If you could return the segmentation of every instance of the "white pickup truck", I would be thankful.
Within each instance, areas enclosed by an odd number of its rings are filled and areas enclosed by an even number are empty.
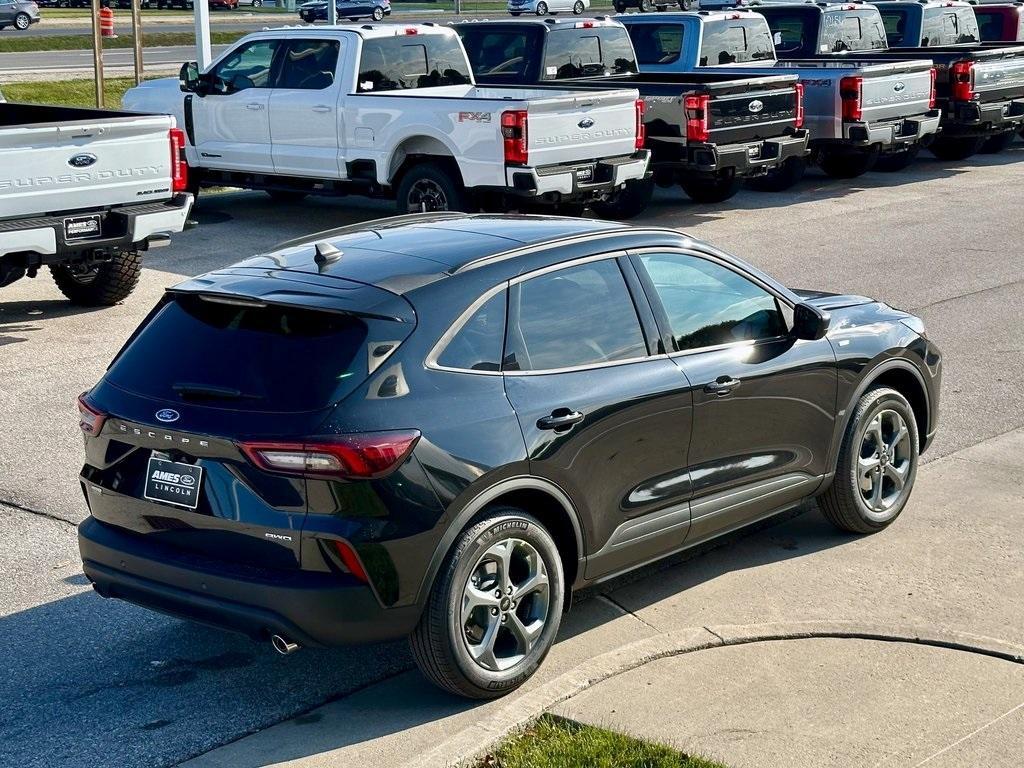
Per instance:
[[[26,276],[35,277],[41,267],[48,266],[59,289],[74,303],[93,306],[112,305],[124,299],[135,287],[141,271],[141,251],[169,243],[170,235],[185,229],[194,197],[187,192],[187,169],[183,155],[184,136],[169,116],[9,103],[0,98],[0,288]]]
[[[475,85],[463,46],[453,29],[427,23],[414,25],[375,24],[280,28],[247,35],[200,74],[194,64],[184,64],[180,78],[149,81],[127,92],[123,103],[128,109],[172,114],[187,132],[187,156],[193,183],[266,190],[275,199],[299,199],[308,194],[359,194],[395,198],[400,212],[525,208],[546,205],[578,210],[592,202],[613,200],[632,181],[646,178],[649,152],[643,148],[642,106],[636,89],[599,90]]]

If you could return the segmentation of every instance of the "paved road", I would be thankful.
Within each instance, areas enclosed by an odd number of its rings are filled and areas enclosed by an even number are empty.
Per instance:
[[[268,26],[297,23],[298,18],[297,13],[267,14],[243,13],[236,14],[214,14],[212,21],[212,29],[216,31],[255,30]],[[92,35],[92,29],[88,19],[76,21],[67,20],[60,24],[55,24],[48,20],[43,9],[44,20],[25,31],[16,33],[20,37],[47,37],[71,35]],[[144,34],[193,32],[195,27],[191,20],[163,21],[143,14],[142,21]],[[115,10],[115,31],[121,34],[130,34],[131,30],[130,14],[126,11]]]
[[[152,253],[139,290],[120,307],[92,312],[68,307],[46,277],[0,289],[0,524],[0,625],[9,650],[0,665],[0,764],[34,768],[58,764],[94,768],[170,765],[406,669],[410,659],[401,645],[303,653],[284,659],[248,641],[99,599],[88,590],[79,569],[72,525],[86,514],[75,478],[82,459],[73,398],[101,375],[104,366],[167,285],[306,232],[389,214],[388,204],[358,200],[310,200],[300,206],[280,206],[258,192],[207,196],[198,207],[199,228],[177,237],[171,247]],[[1024,151],[1020,143],[1001,156],[976,158],[958,167],[923,159],[901,175],[871,174],[850,184],[811,174],[795,191],[782,195],[741,194],[727,204],[705,207],[684,203],[678,191],[662,191],[642,222],[680,227],[744,256],[794,286],[870,294],[921,314],[946,355],[942,426],[929,460],[1024,425],[1024,325],[1024,266],[1019,239],[1019,189]],[[674,590],[690,586],[691,568],[706,572],[706,589],[728,582],[739,595],[773,594],[762,582],[757,556],[730,570],[718,551],[682,568],[671,581],[648,577],[632,584],[622,599],[638,615],[669,582]],[[592,637],[614,646],[620,622],[604,626],[607,604],[591,600],[568,627],[574,658],[587,658],[594,650]],[[682,599],[667,620],[650,607],[648,623],[694,622],[693,605]],[[887,579],[913,575],[918,567],[891,554]],[[749,608],[756,618],[763,602],[751,597]],[[992,568],[1020,567],[1006,557]],[[986,504],[984,493],[970,503]],[[796,525],[794,538],[808,527]]]
[[[79,70],[91,72],[93,65],[93,51],[60,51],[5,53],[0,54],[0,72],[11,75],[15,75],[39,72],[65,72]],[[146,66],[164,68],[169,65],[179,65],[186,61],[195,59],[195,48],[190,46],[144,48],[143,60]],[[104,52],[104,66],[109,70],[133,68],[133,49],[113,49]],[[215,55],[226,48],[226,46],[213,46]]]

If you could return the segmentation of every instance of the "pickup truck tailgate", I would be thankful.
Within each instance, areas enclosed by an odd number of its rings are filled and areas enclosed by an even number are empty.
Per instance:
[[[974,90],[981,102],[1001,101],[1021,97],[1024,93],[1024,48],[1016,50],[1014,55],[1009,55],[1003,58],[982,58],[974,62]]]
[[[904,71],[876,76],[871,76],[871,67],[866,67],[862,81],[861,108],[864,122],[873,123],[924,113],[930,109],[930,101],[932,82],[930,67],[920,68],[908,68]]]
[[[110,206],[162,201],[171,198],[171,153],[169,135],[174,120],[167,116],[132,115],[113,117],[98,115],[95,119],[14,125],[0,123],[0,218],[105,208]],[[20,106],[12,104],[2,107],[13,110]]]
[[[780,136],[788,129],[796,129],[798,99],[797,90],[793,83],[748,89],[710,89],[709,110],[709,141],[721,145],[739,143]]]

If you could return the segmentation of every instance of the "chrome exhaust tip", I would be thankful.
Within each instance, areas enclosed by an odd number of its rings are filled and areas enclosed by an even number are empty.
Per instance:
[[[271,636],[271,642],[275,650],[282,655],[289,655],[300,648],[299,644],[291,641],[279,635],[275,634]]]

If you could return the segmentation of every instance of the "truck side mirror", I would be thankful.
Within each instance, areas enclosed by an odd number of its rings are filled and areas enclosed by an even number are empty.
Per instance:
[[[793,334],[797,339],[808,340],[818,340],[824,337],[829,329],[830,319],[829,313],[825,312],[810,304],[801,303],[794,306],[793,325]]]
[[[187,62],[181,66],[179,74],[179,86],[182,92],[196,92],[200,82],[200,73],[196,62]]]

